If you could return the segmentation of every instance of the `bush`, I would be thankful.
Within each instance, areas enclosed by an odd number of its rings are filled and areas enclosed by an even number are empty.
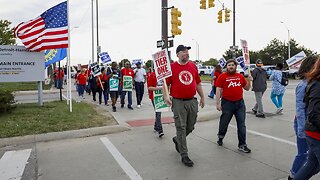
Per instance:
[[[0,113],[4,113],[8,112],[13,108],[12,104],[14,103],[14,96],[11,91],[0,89]]]

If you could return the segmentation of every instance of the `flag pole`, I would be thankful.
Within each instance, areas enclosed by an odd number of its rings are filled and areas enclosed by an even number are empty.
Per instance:
[[[67,15],[68,19],[68,54],[67,52],[68,56],[68,66],[69,74],[68,72],[69,86],[70,106],[70,112],[72,112],[72,100],[71,85],[71,80],[70,65],[70,48],[71,46],[70,41],[71,43],[70,36],[70,7],[69,7],[70,5],[69,0],[67,0],[67,11],[68,17]]]

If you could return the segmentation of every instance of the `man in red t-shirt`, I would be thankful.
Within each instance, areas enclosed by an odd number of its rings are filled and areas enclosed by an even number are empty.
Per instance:
[[[189,55],[188,51],[192,47],[187,47],[183,45],[179,45],[176,50],[176,54],[179,59],[178,61],[171,64],[172,76],[166,79],[167,84],[170,89],[170,94],[172,97],[172,102],[166,93],[166,90],[163,90],[166,101],[168,105],[172,105],[172,110],[173,110],[176,129],[176,135],[173,139],[177,152],[179,152],[182,158],[181,160],[185,165],[190,167],[194,164],[192,160],[188,157],[188,152],[186,138],[193,130],[196,122],[198,110],[198,102],[195,96],[197,91],[201,98],[199,104],[203,109],[204,105],[204,96],[200,78],[197,67],[193,62],[189,61]]]
[[[123,77],[126,76],[131,76],[133,81],[134,77],[134,72],[130,67],[130,62],[126,62],[125,64],[125,68],[121,69],[121,74],[122,80],[120,82],[120,87],[123,88]],[[128,109],[133,110],[132,105],[132,91],[124,91],[122,89],[121,96],[121,108],[123,108],[125,103],[124,101],[125,99],[126,93],[128,92]],[[133,82],[132,83],[133,85]]]
[[[222,141],[226,134],[228,126],[231,120],[234,114],[236,119],[237,124],[239,145],[238,143],[238,150],[246,153],[250,153],[252,151],[247,147],[246,140],[246,131],[245,120],[246,116],[245,105],[243,98],[243,89],[248,91],[250,88],[250,83],[248,83],[242,74],[236,72],[237,63],[234,59],[229,59],[226,63],[227,72],[224,73],[219,76],[216,83],[216,106],[218,111],[223,111],[220,117],[218,137],[219,139],[217,142],[220,147],[224,143]],[[222,93],[221,103],[220,101],[221,93]]]

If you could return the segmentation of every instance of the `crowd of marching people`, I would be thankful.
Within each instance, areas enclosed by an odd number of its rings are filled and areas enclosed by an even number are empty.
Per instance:
[[[131,77],[132,81],[132,86],[135,90],[136,94],[137,104],[136,108],[141,108],[145,85],[147,84],[148,95],[155,108],[154,95],[153,91],[162,90],[165,102],[170,106],[174,116],[174,121],[176,129],[176,135],[172,138],[176,151],[180,154],[182,163],[190,167],[194,165],[193,161],[189,158],[186,137],[194,130],[197,118],[198,106],[202,108],[205,106],[204,94],[202,88],[200,76],[194,63],[190,61],[188,51],[191,47],[179,45],[176,50],[178,61],[171,63],[172,76],[164,79],[169,91],[165,90],[164,81],[157,81],[156,74],[151,66],[147,71],[142,67],[141,62],[136,63],[136,69],[131,69],[131,63],[127,61],[121,71],[116,62],[112,62],[111,66],[101,68],[101,74],[95,77],[90,68],[89,70],[81,69],[77,74],[75,78],[79,97],[84,98],[84,91],[92,95],[93,101],[97,101],[97,92],[98,94],[98,103],[108,106],[110,101],[113,113],[117,111],[116,103],[120,96],[120,107],[124,109],[126,102],[127,95],[127,108],[133,111],[132,100],[132,90],[124,90],[124,77]],[[236,71],[238,63],[235,59],[231,59],[226,62],[225,67],[217,65],[211,76],[212,89],[208,96],[216,101],[216,109],[221,112],[217,137],[217,144],[221,147],[230,122],[233,116],[236,120],[238,136],[238,150],[245,153],[250,153],[251,151],[246,142],[246,107],[243,95],[243,90],[247,91],[251,89],[254,93],[256,101],[255,105],[251,109],[257,118],[266,118],[262,100],[267,88],[267,75],[266,70],[262,68],[263,64],[262,60],[256,60],[256,68],[252,71],[247,80],[244,76]],[[301,79],[295,90],[296,100],[296,113],[294,121],[294,129],[297,141],[297,154],[293,162],[288,179],[303,180],[308,179],[319,172],[320,168],[320,63],[319,56],[312,55],[306,58],[302,63],[298,72]],[[275,113],[283,113],[283,97],[288,83],[288,79],[285,73],[283,73],[283,63],[278,63],[275,70],[272,73],[269,79],[272,83],[270,98],[275,106]],[[161,121],[161,112],[155,112],[155,120],[154,129],[161,138],[164,134]],[[64,74],[60,68],[55,71],[55,87],[61,87]],[[110,79],[117,79],[119,83],[119,87],[115,90],[110,89]],[[199,100],[195,97],[196,93],[200,96]]]

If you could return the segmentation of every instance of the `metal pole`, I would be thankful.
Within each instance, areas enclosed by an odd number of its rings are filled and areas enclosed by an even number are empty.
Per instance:
[[[99,59],[98,54],[100,53],[99,50],[100,52],[99,39],[99,33],[98,28],[99,30],[98,23],[99,25],[98,21],[99,23],[98,18],[98,0],[96,0],[96,19],[97,31],[96,29],[97,33],[97,61],[99,64]]]
[[[196,51],[197,60],[200,61],[199,54],[199,44],[195,39],[191,39],[194,40],[197,46],[197,53]]]
[[[168,10],[166,9],[168,5],[168,0],[162,0],[162,6],[161,10],[162,14],[162,39],[164,42],[164,46],[163,44],[162,49],[167,49],[168,51]]]
[[[290,55],[290,31],[287,27],[288,33],[288,58],[289,60],[291,56]]]
[[[235,47],[236,47],[235,41],[236,37],[235,30],[235,17],[236,17],[235,13],[236,15],[235,10],[235,0],[233,0],[233,50],[234,48],[233,53],[233,59],[237,58],[236,57],[236,51]]]
[[[92,22],[91,21],[92,27],[92,58],[91,62],[94,62],[94,0],[91,1],[91,5],[92,7],[91,8]]]
[[[68,65],[68,72],[67,76],[68,74],[69,85],[68,83],[69,87],[70,108],[70,112],[72,112],[72,101],[71,84],[71,76],[70,63],[71,65],[70,60],[70,56],[71,58],[70,53],[71,44],[70,41],[71,43],[70,30],[70,5],[69,0],[67,1],[68,5],[67,4],[68,11],[67,9],[68,15],[68,50],[67,54],[68,62],[67,61]]]
[[[43,106],[43,92],[42,85],[42,81],[38,81],[38,105],[39,107]]]

